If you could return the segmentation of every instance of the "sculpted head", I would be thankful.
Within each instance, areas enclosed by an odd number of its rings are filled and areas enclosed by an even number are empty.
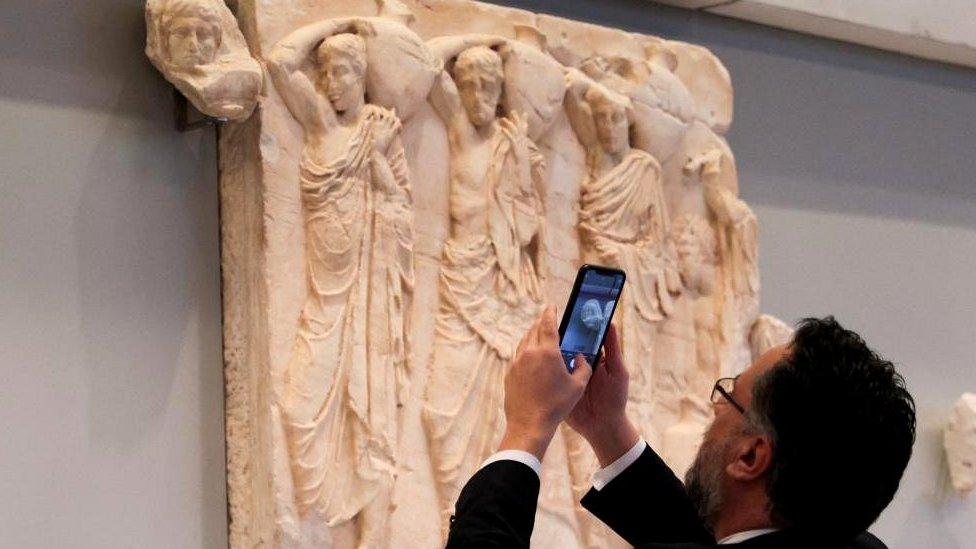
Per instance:
[[[365,77],[367,64],[366,47],[364,39],[356,34],[344,33],[327,37],[317,49],[316,56],[320,70],[319,83],[336,112],[343,112],[355,108],[363,102],[365,93]]]
[[[465,50],[458,56],[454,66],[453,76],[460,95],[461,101],[471,123],[479,127],[489,124],[496,118],[504,81],[504,72],[501,58],[498,53],[488,47],[478,46]]]
[[[616,154],[626,151],[629,146],[629,122],[628,111],[630,104],[628,99],[624,96],[604,88],[591,87],[586,93],[585,98],[591,109],[598,138],[604,150],[610,154]]]
[[[167,3],[160,21],[161,35],[165,37],[164,56],[176,67],[187,71],[213,62],[221,42],[220,16],[212,6],[198,0],[173,0]]]

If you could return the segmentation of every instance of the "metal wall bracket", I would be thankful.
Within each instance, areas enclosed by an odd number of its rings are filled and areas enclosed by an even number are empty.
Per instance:
[[[222,117],[211,117],[199,112],[187,99],[179,90],[173,87],[176,129],[181,132],[188,132],[211,126],[217,127],[227,123],[229,119]]]

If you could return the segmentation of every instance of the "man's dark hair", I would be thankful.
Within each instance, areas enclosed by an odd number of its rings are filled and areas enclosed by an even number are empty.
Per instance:
[[[786,357],[756,380],[753,390],[753,404],[749,414],[750,422],[771,437],[774,451],[768,487],[772,516],[782,522],[828,538],[850,538],[867,529],[893,498],[911,454],[915,436],[915,406],[901,375],[896,372],[892,363],[882,358],[869,348],[857,333],[843,328],[832,316],[821,319],[808,318],[800,322]]]

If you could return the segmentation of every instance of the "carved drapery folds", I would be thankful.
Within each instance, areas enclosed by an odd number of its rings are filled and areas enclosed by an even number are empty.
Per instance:
[[[454,500],[465,481],[494,449],[503,431],[503,379],[516,344],[544,303],[563,305],[580,262],[619,266],[629,273],[616,320],[633,380],[628,412],[676,470],[687,468],[710,417],[707,394],[715,377],[742,369],[754,345],[767,345],[780,332],[758,327],[757,219],[739,197],[735,160],[722,135],[732,121],[729,73],[707,50],[687,44],[463,0],[238,1],[235,10],[244,37],[235,51],[252,52],[261,69],[252,84],[259,109],[233,93],[239,124],[226,125],[221,134],[224,264],[225,310],[231,546],[440,547]],[[597,465],[589,449],[570,430],[561,430],[547,453],[533,543],[540,547],[616,547],[622,542],[576,505]],[[165,47],[164,0],[148,5],[153,62],[184,49],[205,66],[207,47]],[[180,89],[215,104],[190,78]],[[223,51],[232,32],[221,24]]]

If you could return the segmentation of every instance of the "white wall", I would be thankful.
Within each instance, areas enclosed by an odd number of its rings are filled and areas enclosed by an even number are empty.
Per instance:
[[[144,38],[141,1],[57,2],[49,0],[3,0],[0,11],[0,418],[0,547],[221,547],[226,545],[216,162],[213,130],[183,136],[172,130],[172,101],[169,90],[140,52]]]
[[[761,264],[764,310],[791,321],[805,316],[833,314],[900,367],[917,401],[920,432],[914,455],[896,499],[872,529],[894,549],[976,549],[976,496],[964,501],[947,493],[940,427],[961,391],[976,391],[976,70],[961,69],[697,13],[652,5],[641,0],[505,0],[505,4],[698,43],[711,48],[729,68],[736,88],[736,115],[729,138],[737,157],[744,198],[754,207],[761,224]]]
[[[5,0],[0,8],[0,408],[0,545],[16,547],[222,547],[226,538],[219,312],[219,278],[215,148],[211,132],[180,135],[171,130],[170,91],[142,56],[141,1],[57,2],[50,0]],[[738,156],[744,196],[754,206],[761,223],[764,309],[787,319],[833,312],[901,366],[919,403],[921,435],[903,487],[874,530],[894,548],[976,548],[976,499],[963,501],[945,494],[938,427],[960,391],[976,389],[976,82],[976,73],[632,0],[510,0],[507,4],[701,43],[713,49],[730,68],[738,91],[731,143]]]

